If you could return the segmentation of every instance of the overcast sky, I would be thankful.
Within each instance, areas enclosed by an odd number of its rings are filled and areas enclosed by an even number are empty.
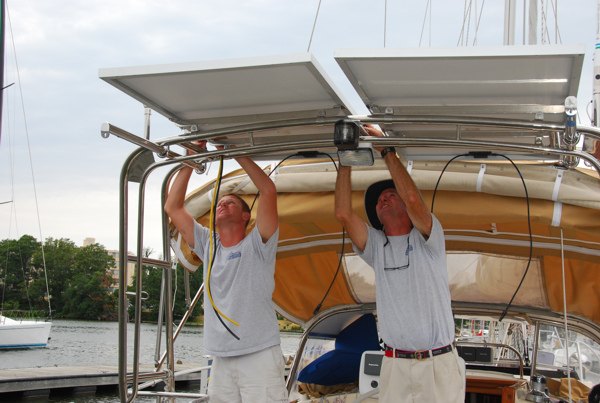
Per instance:
[[[5,85],[18,83],[4,91],[3,127],[0,148],[0,202],[14,201],[0,205],[0,238],[17,238],[27,233],[37,238],[68,238],[81,246],[85,237],[91,237],[108,249],[118,249],[118,183],[122,163],[136,146],[115,137],[101,138],[101,123],[107,121],[135,134],[143,135],[144,113],[140,104],[98,78],[98,69],[103,68],[199,61],[307,52],[319,0],[170,0],[166,1],[146,0],[8,0]],[[334,50],[340,48],[384,47],[385,0],[323,0],[310,50],[340,88],[351,93],[351,89],[333,58]],[[457,46],[463,25],[464,1],[433,1],[432,13],[425,18],[427,0],[387,0],[386,47],[431,47]],[[562,44],[586,44],[586,54],[579,95],[580,114],[587,123],[585,107],[591,100],[592,60],[596,35],[596,2],[592,0],[559,1],[558,21]],[[484,5],[477,40],[479,46],[503,45],[504,0],[488,0]],[[178,128],[153,112],[151,134],[154,139],[180,134]],[[162,255],[159,227],[148,224],[144,243],[155,250],[154,258]],[[41,234],[38,225],[31,166],[35,179]],[[522,44],[522,21],[519,15],[517,25],[517,43]],[[472,22],[467,29],[469,44],[473,44],[475,28]],[[158,214],[158,201],[149,201],[148,208]],[[135,237],[130,237],[129,250],[135,250]],[[555,31],[552,27],[550,41],[555,44]],[[517,0],[517,9],[522,10],[523,0]],[[422,39],[421,34],[424,18],[426,23]],[[15,50],[19,75],[15,67]],[[548,23],[555,26],[553,16]]]

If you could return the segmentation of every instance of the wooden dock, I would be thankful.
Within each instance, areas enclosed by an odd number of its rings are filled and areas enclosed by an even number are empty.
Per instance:
[[[93,393],[97,390],[107,391],[113,389],[118,393],[118,366],[73,366],[71,367],[53,367],[10,369],[0,370],[0,401],[5,401],[6,397],[14,398],[25,396],[49,395],[53,393],[67,394],[72,393]],[[197,373],[185,374],[177,377],[176,382],[200,382],[200,372]],[[175,372],[201,367],[201,364],[179,364],[175,366]],[[149,373],[154,371],[153,365],[141,365],[139,373]]]

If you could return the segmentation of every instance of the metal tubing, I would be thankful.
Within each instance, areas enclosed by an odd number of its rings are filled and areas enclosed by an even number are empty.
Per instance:
[[[413,116],[381,117],[370,115],[354,115],[352,119],[358,120],[362,123],[377,124],[391,123],[422,124],[446,124],[468,126],[496,127],[510,129],[525,129],[535,131],[565,131],[565,125],[540,122],[534,122],[514,120],[506,120],[486,118],[475,118],[463,117],[459,118],[427,116]],[[307,126],[335,124],[341,117],[331,117],[329,118],[322,118],[318,121],[313,118],[309,119],[292,119],[284,121],[276,121],[236,126],[232,128],[221,129],[203,132],[193,132],[184,136],[186,142],[198,140],[208,140],[216,137],[288,127],[301,126]],[[174,136],[161,139],[157,144],[165,146],[177,144],[183,141],[182,136]]]
[[[162,392],[155,391],[157,392],[139,392],[139,396],[146,396],[169,397],[177,397],[186,398],[203,399],[201,400],[194,400],[195,403],[208,402],[208,396],[204,394],[188,393],[163,392]]]
[[[180,155],[169,150],[169,148],[155,143],[141,137],[135,135],[109,123],[106,122],[101,125],[101,133],[102,137],[106,138],[111,134],[115,135],[125,140],[158,154],[161,157],[174,158],[180,156]],[[197,164],[192,161],[189,161],[185,164],[195,169],[202,169],[202,166]]]
[[[157,368],[160,357],[161,343],[162,330],[163,324],[164,312],[165,288],[166,274],[164,269],[162,270],[161,283],[159,302],[159,310],[157,322],[157,331],[155,349],[155,368]]]
[[[540,331],[540,321],[536,321],[535,324],[535,329],[536,329],[534,345],[530,376],[532,376],[536,374],[535,370],[537,365],[537,359],[538,347]]]
[[[166,324],[165,328],[166,332],[165,339],[166,337],[166,351],[167,367],[170,373],[174,373],[174,368],[175,364],[174,360],[173,335],[173,296],[172,292],[173,288],[172,283],[172,270],[167,270],[163,272],[166,273],[165,291],[165,318]],[[172,376],[166,384],[165,390],[172,392],[175,390],[175,381]]]
[[[445,147],[482,148],[486,148],[490,150],[497,150],[519,152],[533,152],[540,155],[568,156],[577,157],[587,161],[600,173],[600,162],[593,156],[586,152],[565,150],[547,147],[537,147],[512,144],[462,140],[438,139],[410,139],[390,137],[375,137],[361,136],[361,140],[370,142],[375,146],[422,147],[431,146]],[[298,151],[308,149],[312,149],[332,145],[332,140],[316,140],[309,143],[298,141],[280,144],[249,147],[238,147],[226,150],[209,151],[202,156],[206,158],[211,158],[223,155],[233,158],[237,156],[249,156],[268,153],[286,151]],[[178,157],[171,160],[156,163],[156,167],[177,162],[182,162],[188,159],[197,158],[199,156],[186,156],[184,157]]]
[[[164,378],[169,375],[167,371],[161,371],[159,372],[153,372],[143,373],[138,375],[138,379],[147,380],[154,380],[163,381]],[[133,382],[134,378],[132,374],[126,378],[129,382]],[[137,394],[137,389],[136,391],[136,396]]]
[[[170,269],[162,272],[166,273],[165,280],[165,297],[166,337],[167,367],[171,374],[174,372],[173,335],[172,289],[172,273]],[[149,174],[153,171],[154,164],[145,170],[140,179],[138,202],[138,215],[137,244],[138,264],[141,268],[142,261],[141,258],[143,251],[143,239],[145,200],[145,188]],[[134,340],[134,378],[135,382],[132,389],[137,391],[137,380],[135,377],[139,372],[139,335],[141,323],[141,305],[140,308],[140,317],[136,319],[136,334]],[[173,377],[165,380],[167,390],[172,391],[175,385]]]
[[[167,261],[155,259],[145,257],[142,259],[142,263],[148,266],[150,266],[162,268],[169,268],[171,264]],[[128,261],[131,262],[137,263],[138,259],[138,257],[136,256],[128,255]]]
[[[175,379],[179,376],[200,372],[204,370],[208,370],[211,369],[211,366],[204,366],[200,367],[196,367],[184,370],[178,371],[173,375]],[[162,378],[156,378],[156,379],[146,383],[139,385],[138,389],[140,389],[140,390],[155,386],[157,383],[162,382]],[[166,376],[167,374],[165,370],[161,373]]]
[[[127,283],[126,268],[127,256],[128,208],[128,180],[129,170],[132,163],[138,155],[144,151],[143,147],[138,149],[131,153],[125,162],[121,170],[119,196],[120,200],[119,221],[119,303],[118,311],[119,323],[119,352],[118,356],[120,401],[123,403],[128,402],[127,393],[127,310],[129,305],[126,293],[127,291]]]
[[[179,326],[177,326],[176,330],[173,336],[173,341],[175,341],[183,328],[184,325],[194,309],[202,294],[204,289],[204,284],[202,284],[191,303],[189,308],[184,315],[181,322]],[[157,368],[160,368],[166,357],[166,351],[162,356],[158,364]]]
[[[121,138],[160,155],[166,155],[166,148],[161,146],[141,137],[135,135],[122,129],[107,122],[104,122],[101,127],[101,134],[105,139],[111,134]]]
[[[346,306],[330,311],[325,311],[319,315],[323,315],[317,319],[307,328],[305,330],[300,341],[299,345],[287,378],[286,384],[286,388],[289,394],[293,382],[299,365],[302,359],[302,354],[308,338],[312,330],[321,322],[331,316],[344,312],[375,310],[375,304],[362,304],[362,305],[350,306]]]

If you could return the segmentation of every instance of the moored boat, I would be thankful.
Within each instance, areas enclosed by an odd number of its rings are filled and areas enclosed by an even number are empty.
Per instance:
[[[51,328],[51,322],[47,322],[42,320],[32,319],[13,319],[0,315],[0,349],[16,349],[27,348],[46,347],[48,341]]]

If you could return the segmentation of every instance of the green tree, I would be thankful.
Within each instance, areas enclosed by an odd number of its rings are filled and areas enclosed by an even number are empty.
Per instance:
[[[77,272],[75,261],[77,247],[73,241],[63,238],[57,240],[50,237],[46,239],[44,250],[45,263],[48,277],[48,283],[52,307],[53,311],[60,312],[63,310],[66,300],[66,290],[70,287],[72,279]],[[33,256],[34,265],[37,267],[43,267],[43,260],[40,248]]]
[[[117,315],[116,296],[109,292],[112,280],[107,270],[115,265],[115,261],[113,257],[107,254],[105,248],[98,244],[92,244],[76,250],[74,258],[75,272],[72,277],[69,286],[66,290],[64,304],[60,312],[63,317],[73,318],[103,320],[114,320]]]
[[[142,275],[142,289],[148,294],[148,298],[142,302],[143,319],[155,322],[158,318],[160,303],[160,297],[163,269],[147,266],[143,266]],[[175,320],[180,320],[188,309],[185,299],[185,281],[184,268],[178,263],[176,272],[172,272],[173,278],[174,301],[173,316]],[[190,273],[190,299],[194,296],[202,284],[203,279],[202,268],[202,264],[195,273]],[[192,316],[198,316],[204,314],[200,301],[195,307]],[[133,318],[135,313],[133,300],[129,310],[129,315]],[[134,277],[133,286],[127,290],[135,292],[135,286],[137,279],[137,273]]]
[[[2,309],[43,310],[47,308],[44,298],[45,294],[45,290],[38,293],[36,287],[31,287],[43,274],[43,266],[39,268],[32,264],[32,257],[40,251],[40,243],[33,237],[29,235],[24,235],[18,240],[14,240],[6,239],[0,242],[0,292],[2,305]]]

